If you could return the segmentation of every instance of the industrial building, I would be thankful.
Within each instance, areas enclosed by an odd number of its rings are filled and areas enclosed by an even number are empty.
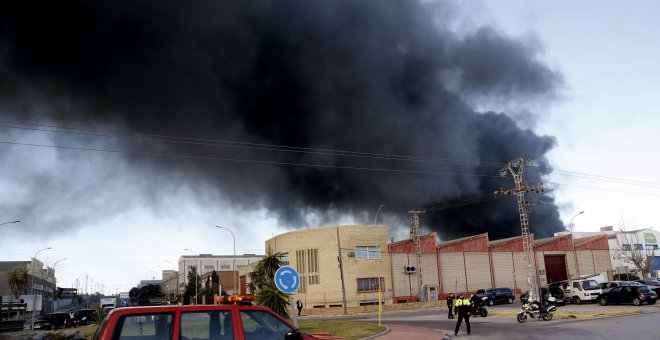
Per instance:
[[[412,263],[416,266],[416,254],[413,240],[407,240],[390,244],[389,251],[392,261],[392,270],[393,302],[398,303],[423,300],[423,301],[443,299],[447,294],[464,292],[473,293],[479,289],[501,287],[511,288],[518,294],[528,289],[529,267],[521,236],[489,241],[487,233],[442,242],[438,242],[437,234],[435,232],[420,237],[421,251],[421,266],[413,271],[401,269]],[[573,239],[571,234],[535,240],[532,238],[534,245],[534,257],[539,283],[542,287],[553,282],[565,280],[573,276],[605,273],[611,278],[612,272],[607,235],[599,235]]]

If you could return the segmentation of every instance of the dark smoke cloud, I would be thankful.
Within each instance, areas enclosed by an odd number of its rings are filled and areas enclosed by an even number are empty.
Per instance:
[[[280,162],[441,172],[458,175],[403,174],[327,168],[127,156],[129,169],[122,168],[118,178],[132,178],[126,183],[139,183],[138,201],[158,210],[158,197],[166,195],[174,177],[183,186],[213,188],[238,209],[268,209],[284,226],[305,227],[311,215],[320,216],[323,223],[333,223],[340,216],[349,215],[362,219],[373,214],[379,204],[385,204],[390,218],[407,227],[406,210],[450,203],[492,193],[497,188],[511,186],[513,180],[473,176],[481,174],[497,176],[499,168],[483,166],[476,162],[505,163],[522,155],[536,158],[539,166],[529,171],[527,180],[538,182],[551,171],[544,156],[555,144],[554,138],[522,128],[507,113],[477,112],[473,103],[495,97],[511,102],[551,102],[563,82],[561,76],[540,61],[537,43],[517,40],[486,26],[461,35],[450,29],[454,7],[445,2],[423,3],[412,1],[329,1],[98,1],[11,1],[0,7],[0,113],[5,121],[54,122],[59,125],[108,128],[168,135],[243,141],[256,143],[462,160],[472,163],[431,163],[233,148],[224,148],[53,135],[55,143],[113,147],[122,149]],[[489,231],[492,239],[519,233],[517,209],[513,200],[498,200],[426,214],[422,223],[448,238]],[[551,193],[545,192],[531,215],[536,234],[544,236],[563,228]],[[57,151],[75,163],[111,164],[85,152]],[[54,170],[26,182],[37,187],[61,176]],[[46,209],[52,197],[42,191],[31,209]],[[91,188],[96,179],[79,185]],[[109,212],[122,209],[109,203]],[[111,194],[99,196],[112,201]]]

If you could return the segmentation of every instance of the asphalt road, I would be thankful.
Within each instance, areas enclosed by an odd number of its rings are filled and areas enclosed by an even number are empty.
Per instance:
[[[449,335],[453,338],[486,339],[492,340],[501,339],[511,340],[518,339],[550,339],[557,338],[561,340],[574,339],[619,339],[632,338],[636,340],[651,339],[660,339],[660,328],[658,324],[660,313],[654,310],[647,311],[643,314],[587,319],[556,319],[549,321],[530,319],[524,324],[518,323],[514,316],[495,316],[471,318],[472,331],[468,338],[464,323],[457,337],[452,336],[456,320],[447,320],[446,315],[446,310],[427,310],[425,311],[383,315],[381,320],[383,324],[395,324],[419,327],[430,329]],[[357,320],[371,322],[378,322],[377,318],[370,316],[356,318]]]

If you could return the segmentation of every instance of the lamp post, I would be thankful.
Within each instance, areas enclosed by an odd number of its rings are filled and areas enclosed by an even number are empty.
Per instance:
[[[199,263],[199,259],[196,252],[186,248],[184,251],[189,251],[193,253],[197,259],[197,264],[195,274],[195,306],[197,303],[197,292],[199,272],[199,267],[198,269]]]
[[[579,276],[579,270],[577,258],[577,255],[575,247],[575,243],[573,239],[573,222],[574,218],[584,213],[584,211],[581,211],[572,217],[569,224],[571,232],[571,238],[573,251],[574,259],[576,270],[576,276]]]
[[[374,225],[377,224],[377,220],[378,214],[380,211],[380,210],[385,206],[381,204],[377,210],[375,216],[374,221]]]
[[[18,220],[14,221],[13,221],[1,223],[0,224],[1,225],[16,223],[20,223],[20,221]]]
[[[164,262],[171,264],[173,267],[173,273],[176,277],[176,283],[175,296],[174,296],[178,303],[179,282],[179,275],[176,269],[176,268],[175,264],[169,261],[165,260]]]
[[[226,230],[230,232],[233,238],[233,262],[234,280],[234,284],[235,284],[234,289],[234,293],[236,296],[240,292],[238,280],[238,275],[236,265],[236,253],[235,240],[235,236],[233,232],[228,228],[220,226],[215,226],[218,228]]]
[[[36,304],[36,297],[34,285],[34,280],[35,276],[34,271],[35,263],[37,255],[42,251],[52,249],[52,247],[48,247],[39,250],[36,252],[32,260],[32,286],[31,284],[32,290],[32,309],[31,326],[30,330],[34,330],[34,323]]]
[[[55,298],[56,284],[56,280],[55,269],[58,263],[64,260],[69,259],[67,258],[63,258],[58,260],[53,264],[53,282],[52,301],[52,311],[55,312]]]

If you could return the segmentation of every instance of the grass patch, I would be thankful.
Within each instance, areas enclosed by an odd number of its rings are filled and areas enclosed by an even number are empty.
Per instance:
[[[332,320],[298,320],[301,331],[310,334],[328,334],[350,340],[362,338],[377,334],[385,330],[385,327],[374,324],[354,321]]]
[[[75,328],[71,328],[68,330],[75,330],[79,331],[85,335],[86,339],[92,339],[93,336],[95,332],[99,325],[97,324],[91,324],[83,326],[78,326],[74,329]]]

